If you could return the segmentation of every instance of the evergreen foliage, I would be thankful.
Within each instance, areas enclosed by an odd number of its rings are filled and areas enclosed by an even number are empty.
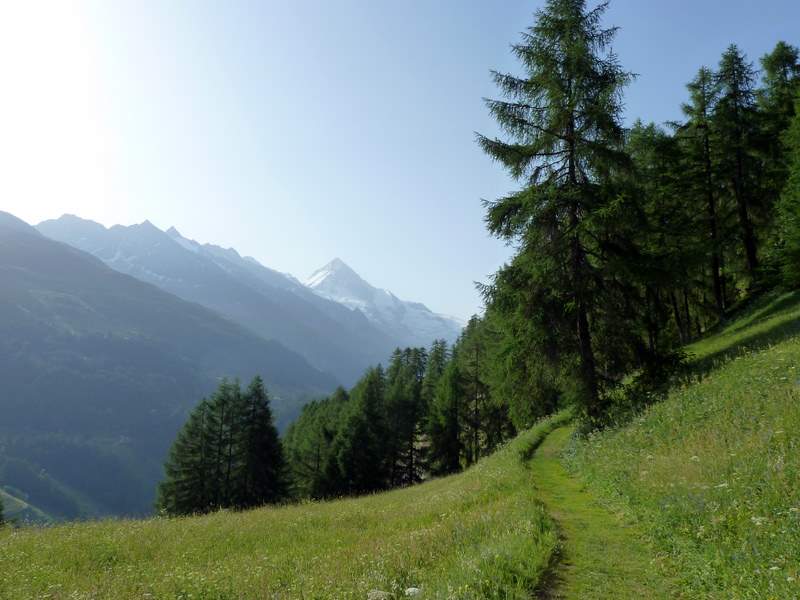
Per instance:
[[[464,394],[464,384],[458,365],[455,361],[451,361],[446,367],[443,374],[438,383],[431,407],[431,412],[428,425],[428,431],[431,446],[430,461],[431,472],[436,475],[441,475],[457,472],[461,467],[461,458],[463,451],[462,435],[464,418],[463,414],[462,401]]]
[[[796,101],[796,113],[784,138],[788,153],[788,179],[779,203],[778,210],[781,235],[783,244],[780,255],[784,283],[791,288],[800,287],[800,91]]]
[[[607,3],[590,10],[582,0],[549,0],[537,14],[537,22],[513,48],[526,73],[523,78],[495,72],[494,80],[508,100],[487,100],[488,108],[512,142],[477,136],[483,150],[505,167],[524,187],[518,192],[487,205],[487,226],[493,234],[520,247],[511,265],[500,271],[486,294],[489,301],[511,309],[505,313],[514,318],[520,305],[529,325],[535,353],[559,371],[558,376],[576,382],[575,396],[590,419],[598,422],[606,411],[603,368],[613,363],[618,340],[632,335],[624,309],[632,294],[626,288],[619,259],[631,250],[618,227],[624,208],[610,178],[630,165],[623,148],[624,134],[621,124],[622,90],[632,77],[621,68],[610,46],[616,32],[615,28],[602,29],[600,22]],[[600,342],[597,338],[604,330],[617,339]]]
[[[223,381],[210,399],[203,400],[192,412],[174,442],[165,466],[165,478],[159,486],[157,505],[160,511],[169,515],[181,515],[203,513],[223,508],[242,509],[280,501],[287,496],[287,481],[282,447],[273,420],[269,397],[260,378],[256,376],[244,394],[238,382]]]
[[[719,93],[713,116],[720,146],[724,151],[720,153],[718,167],[722,180],[733,200],[736,210],[740,231],[740,236],[748,274],[754,279],[759,265],[758,250],[753,213],[757,199],[759,163],[758,154],[759,135],[756,96],[756,71],[736,45],[732,45],[723,53],[716,76]]]

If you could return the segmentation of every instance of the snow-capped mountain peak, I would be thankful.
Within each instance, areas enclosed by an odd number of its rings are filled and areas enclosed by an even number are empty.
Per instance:
[[[305,285],[321,295],[346,304],[350,301],[357,301],[358,304],[371,302],[377,290],[365,281],[351,268],[339,258],[335,259],[316,271],[305,281]]]
[[[458,337],[463,325],[453,318],[434,313],[422,303],[402,301],[388,290],[377,288],[368,283],[341,259],[336,258],[315,272],[303,283],[318,295],[364,313],[367,318],[395,339],[401,340],[404,344],[418,346],[428,346],[433,340],[442,338],[452,342]]]

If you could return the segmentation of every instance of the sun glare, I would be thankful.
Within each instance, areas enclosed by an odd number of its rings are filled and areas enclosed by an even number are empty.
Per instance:
[[[3,176],[0,180],[0,207],[30,221],[53,216],[66,200],[78,208],[102,202],[107,144],[93,42],[89,22],[79,3],[35,2],[3,2],[0,6],[0,71],[2,78],[0,97],[0,160],[3,166]]]

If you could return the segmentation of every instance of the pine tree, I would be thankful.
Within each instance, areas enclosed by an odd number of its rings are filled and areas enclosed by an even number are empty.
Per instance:
[[[679,130],[679,137],[683,144],[684,158],[686,167],[684,175],[690,185],[690,193],[698,198],[698,205],[705,204],[707,218],[705,228],[709,242],[708,252],[713,294],[716,308],[719,318],[724,315],[727,303],[723,271],[724,266],[722,230],[717,187],[713,165],[713,156],[717,149],[712,147],[712,116],[718,96],[718,89],[714,75],[708,68],[702,67],[696,77],[687,86],[690,96],[689,102],[684,104],[682,108],[687,121]],[[688,322],[683,322],[684,338],[688,329]]]
[[[719,135],[721,150],[719,163],[722,177],[729,187],[737,212],[742,246],[748,273],[752,281],[756,277],[759,264],[758,245],[752,213],[759,163],[755,155],[758,139],[758,120],[755,89],[756,74],[752,65],[736,45],[731,45],[722,56],[717,73],[717,81],[720,93],[714,112],[714,126]]]
[[[463,408],[464,384],[456,361],[449,361],[438,383],[430,410],[430,415],[428,423],[428,433],[430,441],[430,470],[435,475],[442,475],[456,472],[461,468],[463,419]]]
[[[352,398],[351,413],[338,433],[334,442],[339,488],[336,493],[354,495],[372,492],[386,488],[389,483],[390,474],[389,453],[389,432],[386,424],[384,403],[386,382],[383,370],[380,366],[369,370],[353,391]],[[328,469],[334,468],[332,463]]]
[[[1,527],[5,524],[4,509],[2,495],[0,495],[0,527]]]
[[[213,465],[212,461],[213,449],[212,440],[208,426],[209,400],[203,400],[191,413],[186,423],[178,434],[172,446],[165,467],[166,479],[159,484],[157,506],[161,512],[171,515],[202,513],[211,510],[214,504],[214,495],[209,475]]]
[[[159,484],[157,506],[160,511],[169,515],[199,514],[222,508],[245,508],[282,500],[286,490],[285,465],[281,446],[272,419],[268,395],[260,378],[255,378],[246,393],[242,394],[239,383],[223,380],[210,399],[202,401],[192,412],[174,442],[165,465],[165,479]]]
[[[600,21],[607,6],[606,2],[589,11],[584,0],[548,0],[534,24],[513,49],[526,71],[525,79],[495,72],[495,81],[509,101],[488,100],[488,108],[513,142],[477,136],[484,151],[504,165],[511,175],[524,184],[523,190],[488,205],[487,224],[493,234],[520,245],[514,268],[527,271],[526,284],[534,287],[530,300],[543,315],[538,327],[559,331],[560,364],[568,365],[565,355],[575,357],[574,379],[580,384],[577,394],[590,420],[601,421],[608,405],[601,391],[596,345],[591,327],[605,316],[616,322],[605,331],[624,331],[625,324],[614,311],[601,310],[602,292],[621,282],[604,281],[603,268],[610,264],[604,254],[613,250],[612,244],[596,247],[610,237],[604,231],[592,231],[598,222],[601,226],[614,222],[610,215],[615,198],[606,185],[613,171],[626,168],[627,160],[621,149],[624,138],[620,118],[622,108],[621,91],[632,77],[621,69],[610,46],[617,29],[601,29]],[[500,275],[494,283],[512,287],[520,278]],[[606,303],[607,307],[625,301],[621,296]],[[547,332],[535,337],[547,338]]]
[[[784,136],[784,140],[788,153],[789,176],[777,207],[782,243],[780,254],[784,283],[791,288],[800,287],[800,92],[796,100],[796,112],[790,127]]]
[[[236,485],[233,504],[241,509],[281,501],[287,496],[288,486],[286,466],[283,451],[277,430],[274,424],[269,397],[261,378],[257,376],[253,380],[243,398],[241,422],[238,433],[237,463],[235,467],[234,478]]]

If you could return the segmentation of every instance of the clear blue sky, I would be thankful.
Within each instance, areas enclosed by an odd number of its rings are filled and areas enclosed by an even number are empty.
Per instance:
[[[466,317],[481,306],[472,282],[485,279],[507,258],[509,250],[483,232],[481,198],[496,198],[516,186],[475,147],[473,132],[495,132],[480,98],[495,95],[488,69],[517,70],[508,50],[541,2],[526,0],[410,0],[176,1],[99,1],[82,3],[6,3],[0,10],[0,66],[5,77],[0,103],[1,208],[32,222],[70,212],[108,224],[150,221],[163,228],[174,224],[188,237],[234,247],[272,267],[303,277],[337,255],[377,286],[390,288],[402,298],[423,301],[435,310]],[[702,64],[714,65],[727,44],[737,42],[754,62],[780,39],[800,45],[800,3],[795,0],[670,0],[615,0],[606,21],[622,27],[615,47],[625,67],[640,76],[627,92],[627,122],[637,117],[660,122],[678,117],[685,84]]]

